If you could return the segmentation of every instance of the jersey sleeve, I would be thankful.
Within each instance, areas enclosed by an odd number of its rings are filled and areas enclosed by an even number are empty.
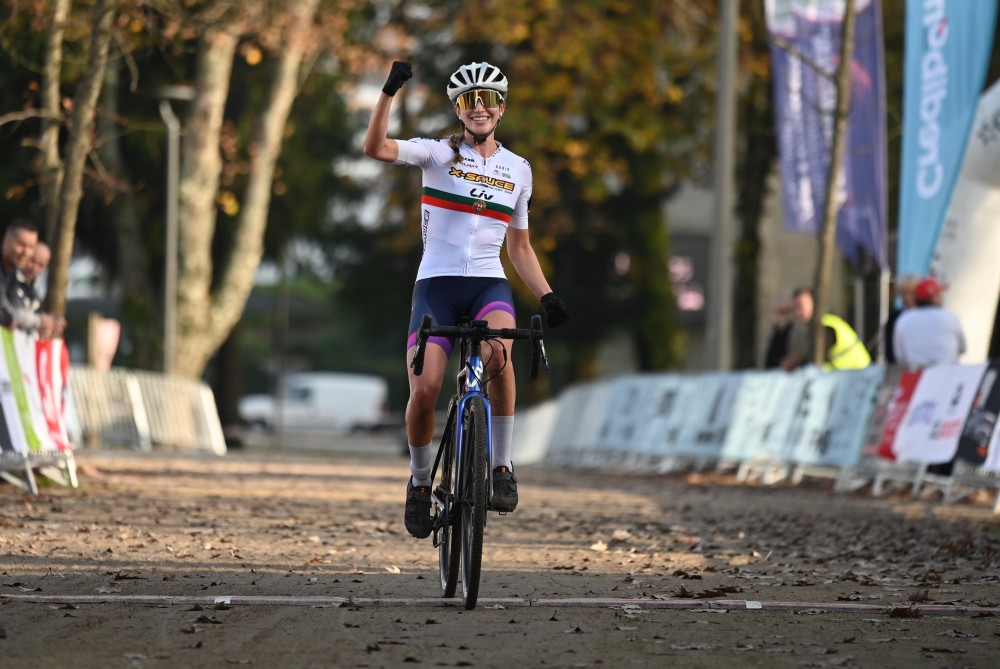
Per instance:
[[[424,168],[431,165],[442,164],[451,159],[455,153],[442,141],[423,138],[416,138],[407,140],[397,140],[398,156],[394,164],[414,166]]]
[[[533,187],[532,172],[529,164],[525,160],[524,180],[524,184],[517,198],[509,224],[509,226],[518,229],[528,229],[528,222],[529,206]]]

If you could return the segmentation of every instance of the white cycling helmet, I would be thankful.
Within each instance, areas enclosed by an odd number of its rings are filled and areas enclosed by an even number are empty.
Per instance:
[[[498,91],[506,100],[508,88],[508,81],[499,68],[486,62],[473,62],[459,67],[451,76],[447,89],[448,98],[454,103],[459,95],[470,90],[479,89],[486,89]]]

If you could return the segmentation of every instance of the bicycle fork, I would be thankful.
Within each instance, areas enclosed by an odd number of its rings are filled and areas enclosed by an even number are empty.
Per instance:
[[[461,462],[461,451],[464,443],[463,436],[465,427],[462,420],[465,406],[470,397],[476,396],[482,397],[486,413],[486,457],[488,465],[487,480],[487,497],[488,505],[493,496],[492,472],[493,468],[492,430],[492,409],[484,381],[484,359],[479,355],[473,354],[468,357],[465,369],[460,373],[459,384],[466,390],[461,395],[458,410],[458,433],[456,437],[458,462]],[[456,486],[457,491],[463,489]],[[464,483],[459,479],[458,484]]]
[[[461,464],[463,453],[465,428],[463,421],[465,406],[470,398],[476,396],[482,397],[486,411],[486,442],[488,467],[487,488],[487,499],[491,501],[493,494],[492,472],[493,468],[492,433],[492,408],[483,382],[484,368],[482,357],[477,355],[470,355],[465,366],[457,375],[458,393],[451,400],[448,412],[448,423],[444,439],[448,438],[449,431],[454,434],[454,448],[451,455],[451,461],[446,474],[455,481],[444,481],[436,487],[431,497],[437,511],[439,520],[434,529],[432,542],[435,548],[440,546],[439,531],[444,524],[453,524],[457,499],[456,492],[462,490],[464,484]],[[442,451],[439,451],[432,473],[433,479],[440,464]]]

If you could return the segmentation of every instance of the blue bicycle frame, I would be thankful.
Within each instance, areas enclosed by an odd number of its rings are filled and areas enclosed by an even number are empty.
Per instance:
[[[477,396],[482,398],[486,411],[486,432],[487,460],[490,464],[489,471],[493,470],[492,443],[492,408],[483,383],[483,378],[485,369],[483,359],[480,351],[471,351],[464,362],[464,367],[460,373],[460,392],[455,414],[456,418],[456,462],[462,462],[462,451],[464,443],[464,427],[462,419],[466,405],[471,398]],[[456,473],[456,481],[461,487],[461,467]],[[490,477],[489,484],[490,499],[492,497],[492,477]]]

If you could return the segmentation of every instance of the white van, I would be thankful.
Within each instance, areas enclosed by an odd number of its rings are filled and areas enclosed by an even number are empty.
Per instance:
[[[326,372],[301,372],[287,375],[284,379],[281,401],[277,403],[273,395],[249,395],[241,398],[238,408],[241,420],[248,428],[272,431],[280,428],[284,431],[308,431],[342,433],[375,429],[386,422],[388,385],[385,379],[374,375]],[[279,422],[275,404],[280,404],[281,417]]]

